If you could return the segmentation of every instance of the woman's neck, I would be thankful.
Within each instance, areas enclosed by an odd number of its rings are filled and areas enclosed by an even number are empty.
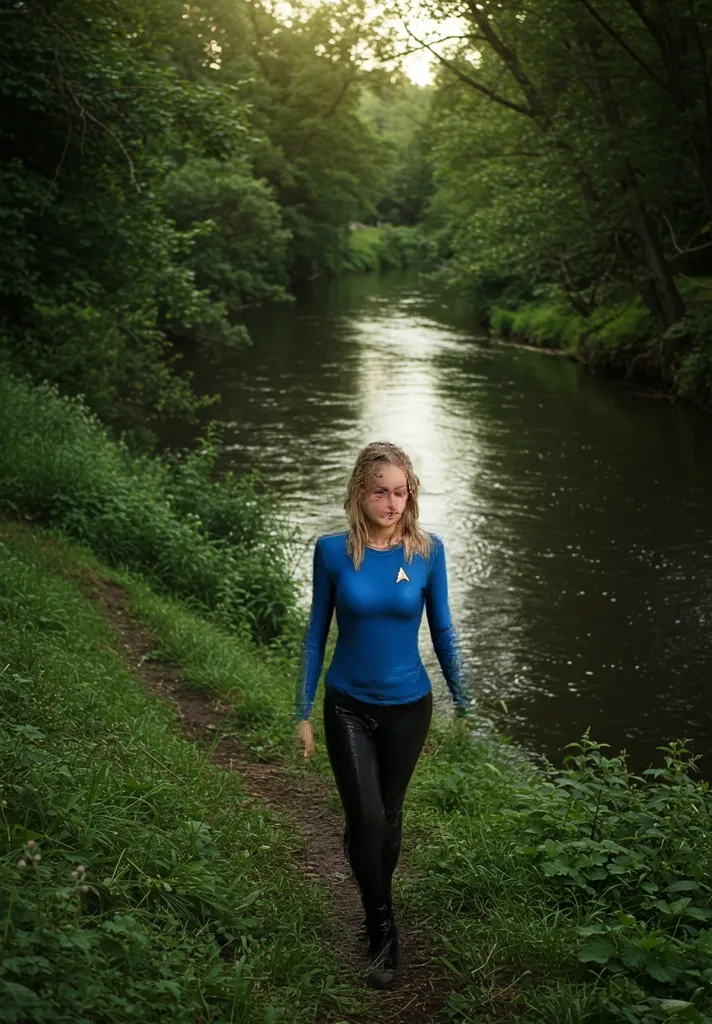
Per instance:
[[[397,526],[384,528],[372,527],[368,528],[367,542],[367,546],[376,549],[384,549],[393,546],[399,542],[400,538],[398,534]]]

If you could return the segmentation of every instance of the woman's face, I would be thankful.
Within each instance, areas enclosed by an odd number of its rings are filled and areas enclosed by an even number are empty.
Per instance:
[[[408,500],[407,478],[405,471],[396,466],[387,464],[377,468],[366,485],[362,500],[362,507],[369,524],[380,528],[396,526],[401,518]]]

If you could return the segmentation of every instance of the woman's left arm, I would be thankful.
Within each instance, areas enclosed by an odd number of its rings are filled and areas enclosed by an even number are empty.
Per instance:
[[[431,564],[425,591],[425,605],[433,646],[458,714],[464,714],[471,706],[465,670],[462,661],[458,637],[453,624],[448,601],[448,585],[444,546],[439,538],[433,536],[433,550],[431,556]]]

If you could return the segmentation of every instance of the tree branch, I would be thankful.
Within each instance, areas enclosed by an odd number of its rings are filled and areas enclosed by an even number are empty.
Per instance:
[[[68,82],[65,82],[65,86],[72,97],[79,111],[79,116],[85,124],[87,119],[92,122],[112,138],[123,154],[128,166],[131,184],[135,187],[136,191],[140,193],[141,189],[135,175],[135,167],[131,156],[123,142],[114,130],[100,120],[83,106]]]
[[[474,33],[468,33],[470,34],[450,35],[433,41],[429,46],[435,46],[448,41],[457,40],[473,40],[486,42],[485,37]],[[419,52],[428,47],[428,44],[422,43],[395,55],[392,59],[400,59],[411,54]]]
[[[666,92],[670,91],[668,86],[645,61],[629,45],[623,38],[598,12],[588,0],[579,0],[580,3],[602,27],[611,38],[643,69],[650,79]]]
[[[685,280],[690,282],[694,284],[698,287],[708,290],[712,290],[712,285],[696,280],[682,273],[678,273],[677,275]]]
[[[476,0],[467,0],[467,5],[470,16],[520,88],[529,105],[530,116],[537,118],[544,118],[544,107],[534,84],[524,69],[515,52],[494,30],[491,19]]]
[[[344,98],[348,88],[357,76],[353,70],[345,79],[337,95],[332,103],[319,118],[318,125],[314,126],[302,139],[298,140],[294,148],[287,158],[288,162],[291,163],[301,155],[314,137],[317,131],[317,127],[334,115]]]
[[[430,44],[419,40],[404,21],[404,26],[408,35],[423,48],[427,50],[445,67],[461,81],[493,101],[509,109],[528,117],[532,118],[536,115],[533,110],[515,102],[509,100],[478,82],[462,71],[458,67],[435,51]]]
[[[712,247],[712,241],[703,243],[699,245],[693,246],[692,243],[699,234],[701,229],[696,232],[688,244],[683,248],[680,247],[673,227],[667,215],[663,214],[663,219],[668,227],[673,245],[678,255],[683,255],[700,251]]]

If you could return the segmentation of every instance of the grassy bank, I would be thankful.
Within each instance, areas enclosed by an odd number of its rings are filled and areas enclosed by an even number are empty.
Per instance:
[[[0,529],[0,642],[2,673],[0,692],[0,767],[2,807],[0,822],[0,910],[5,927],[0,948],[0,1020],[9,1022],[146,1021],[305,1021],[347,1005],[329,942],[331,924],[318,891],[292,866],[296,839],[290,828],[247,800],[237,775],[217,770],[190,744],[176,737],[175,713],[146,694],[125,667],[101,613],[79,587],[101,571],[94,561],[63,542],[13,527]]]
[[[173,467],[148,468],[108,441],[80,409],[42,390],[38,406],[23,384],[4,385],[17,417],[37,415],[14,423],[5,445],[0,502],[17,520],[3,526],[0,577],[0,738],[4,792],[0,893],[6,925],[0,972],[0,1021],[76,1021],[89,1013],[96,1020],[280,1020],[341,1019],[349,996],[339,988],[339,966],[328,951],[330,919],[316,892],[292,867],[293,835],[248,801],[233,775],[215,770],[174,734],[175,716],[145,694],[125,667],[85,586],[109,573],[124,586],[132,615],[150,630],[158,656],[176,665],[187,686],[215,695],[230,709],[228,723],[257,758],[291,763],[296,654],[283,638],[267,647],[256,642],[250,601],[266,599],[256,577],[244,608],[235,596],[232,616],[187,587],[188,568],[173,579],[156,555],[175,529],[194,523],[196,502],[208,502],[183,557],[192,573],[195,558],[240,560],[237,542],[221,540],[212,512],[222,491],[186,495],[183,513],[167,483]],[[566,771],[539,769],[498,738],[471,737],[460,724],[438,717],[414,780],[406,812],[407,860],[396,887],[399,904],[431,937],[451,975],[444,1021],[555,1024],[712,1020],[712,794],[694,776],[688,753],[677,744],[659,754],[656,768],[634,778],[623,763],[585,740]],[[132,544],[118,548],[121,526],[98,528],[136,482],[150,514],[129,503],[125,523]],[[96,500],[92,501],[90,444],[103,453]],[[328,772],[317,707],[318,757],[301,771]],[[51,535],[16,522],[27,514],[63,532]],[[257,494],[247,506],[259,528],[262,508]],[[83,454],[73,462],[73,438]]]
[[[375,272],[410,267],[428,267],[434,260],[433,246],[418,227],[395,226],[387,225],[383,227],[364,227],[352,231],[350,238],[350,252],[346,264],[346,270],[355,273]]]
[[[139,571],[155,588],[178,596],[216,620],[257,642],[285,641],[299,633],[301,622],[296,614],[296,589],[292,573],[293,538],[269,501],[261,498],[256,480],[225,475],[218,484],[212,477],[216,449],[206,440],[196,451],[164,459],[135,456],[123,444],[110,441],[99,421],[77,400],[63,397],[51,386],[36,387],[5,372],[0,379],[0,509],[41,525],[50,525],[85,543],[110,565],[123,565]]]
[[[688,307],[688,316],[664,338],[657,330],[652,316],[639,297],[600,307],[587,317],[577,314],[564,299],[548,298],[510,306],[494,304],[489,313],[490,326],[504,336],[545,348],[559,349],[585,363],[615,374],[645,378],[662,383],[661,368],[663,348],[672,343],[680,349],[673,365],[672,378],[665,383],[676,395],[709,406],[712,402],[712,279],[703,278],[696,284],[681,279],[679,286]]]

